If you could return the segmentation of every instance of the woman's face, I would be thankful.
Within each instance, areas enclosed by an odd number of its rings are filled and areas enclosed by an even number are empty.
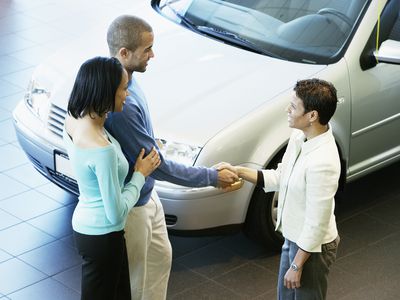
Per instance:
[[[123,71],[122,78],[115,95],[115,106],[114,111],[117,112],[121,112],[125,103],[125,100],[126,98],[129,94],[127,90],[128,88],[128,75],[126,70],[124,68]]]
[[[298,129],[303,130],[310,126],[310,117],[309,113],[305,113],[304,105],[302,100],[296,96],[295,92],[293,92],[292,98],[286,110],[287,112],[288,119],[288,123],[289,127]]]

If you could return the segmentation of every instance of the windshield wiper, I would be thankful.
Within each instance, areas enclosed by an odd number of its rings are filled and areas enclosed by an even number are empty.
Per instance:
[[[167,6],[181,21],[185,26],[193,30],[197,30],[197,25],[195,24],[190,20],[183,15],[171,6],[171,3],[173,3],[176,1],[169,1],[165,3],[165,6]]]
[[[167,1],[165,4],[181,21],[184,25],[194,31],[196,31],[215,37],[228,41],[234,44],[237,44],[255,52],[261,54],[280,59],[287,60],[272,52],[260,47],[254,43],[234,33],[206,26],[199,26],[194,23],[175,9],[169,4],[174,2]]]
[[[246,48],[255,52],[279,59],[286,60],[280,56],[263,48],[260,47],[254,43],[234,33],[227,31],[205,26],[196,26],[196,29],[201,32],[216,37],[220,38],[245,47]]]

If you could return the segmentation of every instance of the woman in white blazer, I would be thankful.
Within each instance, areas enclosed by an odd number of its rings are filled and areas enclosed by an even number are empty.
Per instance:
[[[334,213],[334,196],[337,190],[340,173],[340,161],[338,152],[329,122],[336,109],[337,103],[337,96],[335,87],[331,83],[318,79],[310,79],[297,82],[287,112],[289,126],[294,129],[286,151],[281,162],[276,170],[258,170],[237,166],[232,166],[226,163],[220,164],[219,169],[228,168],[235,172],[242,178],[263,187],[266,192],[279,191],[277,224],[275,229],[281,231],[285,239],[282,249],[278,282],[278,299],[293,300],[325,299],[327,290],[327,278],[331,264],[335,261],[339,240]]]

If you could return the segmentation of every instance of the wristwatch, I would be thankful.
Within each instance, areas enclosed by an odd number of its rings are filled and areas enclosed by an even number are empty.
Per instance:
[[[292,270],[296,272],[299,271],[300,267],[296,266],[298,265],[293,262],[290,267]]]

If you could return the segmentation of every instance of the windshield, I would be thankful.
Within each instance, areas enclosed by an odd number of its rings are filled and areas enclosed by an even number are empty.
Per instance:
[[[216,0],[160,0],[158,7],[161,14],[188,28],[199,33],[204,34],[242,48],[266,55],[292,61],[317,64],[327,64],[337,60],[338,55],[345,45],[366,5],[367,0],[295,0],[291,1],[273,0],[232,0],[228,1]]]

